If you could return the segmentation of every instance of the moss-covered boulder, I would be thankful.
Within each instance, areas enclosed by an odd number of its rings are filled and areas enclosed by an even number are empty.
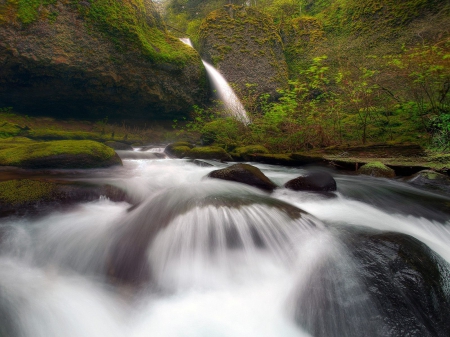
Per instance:
[[[171,157],[182,158],[186,155],[193,146],[191,143],[187,142],[176,142],[170,144],[166,146],[164,152]]]
[[[249,146],[239,147],[235,148],[231,154],[234,160],[251,160],[251,155],[258,154],[268,154],[269,152],[264,146],[260,145],[247,145]]]
[[[16,111],[28,114],[38,114],[97,118],[106,116],[120,118],[151,118],[167,119],[187,114],[191,106],[203,102],[208,96],[206,73],[197,52],[185,45],[167,32],[151,0],[42,1],[32,0],[28,1],[0,1],[0,61],[2,68],[0,75],[0,105],[13,106]]]
[[[24,132],[24,128],[20,127],[19,125],[7,122],[0,122],[0,139],[18,136],[23,130]]]
[[[54,208],[65,207],[80,202],[84,202],[96,200],[102,196],[114,201],[130,201],[126,193],[120,189],[110,185],[98,185],[82,183],[56,181],[41,179],[12,179],[14,180],[0,181],[0,217],[11,215],[23,215],[27,214],[31,215],[40,214],[56,209]]]
[[[394,178],[396,175],[394,170],[388,167],[382,163],[377,161],[373,162],[371,162],[364,165],[360,167],[357,171],[358,174],[367,175],[377,177]]]
[[[53,168],[58,169],[81,168],[90,168],[105,167],[123,164],[117,155],[114,150],[107,146],[98,142],[85,140],[86,141],[61,141],[37,142],[11,143],[9,147],[0,150],[0,166],[15,166],[23,168]]]
[[[262,189],[268,191],[274,190],[277,186],[266,176],[261,172],[258,168],[248,164],[235,164],[226,168],[218,170],[213,171],[208,174],[208,177],[213,178],[237,182],[242,183]]]
[[[204,147],[195,147],[189,150],[185,155],[190,158],[201,159],[213,159],[223,161],[231,161],[232,159],[230,155],[222,148],[215,146],[206,146]]]
[[[281,37],[280,37],[271,17],[251,7],[228,5],[222,9],[214,11],[205,18],[200,27],[200,51],[202,58],[215,66],[229,82],[236,84],[239,89],[237,93],[248,91],[247,84],[256,84],[251,89],[258,93],[269,93],[273,96],[277,95],[277,89],[286,87],[288,78],[287,67],[283,53]]]
[[[450,177],[432,170],[423,170],[406,179],[409,183],[419,187],[435,191],[444,192],[450,193]]]
[[[298,177],[287,182],[284,186],[289,189],[297,191],[329,192],[336,191],[337,187],[336,182],[331,174],[327,172],[321,171],[314,171]]]

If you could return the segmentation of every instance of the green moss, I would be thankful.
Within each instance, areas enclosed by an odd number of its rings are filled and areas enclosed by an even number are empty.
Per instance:
[[[173,154],[177,157],[181,158],[185,156],[190,150],[191,148],[187,146],[173,146],[171,150]]]
[[[103,144],[93,141],[86,140],[72,141],[62,140],[64,141],[37,142],[18,144],[10,148],[0,150],[0,165],[7,166],[20,166],[27,162],[59,155],[87,155],[98,161],[105,161],[115,156],[115,151]]]
[[[0,121],[0,139],[3,138],[13,137],[19,134],[23,129],[19,126],[16,124],[11,123],[7,122],[1,123]]]
[[[235,154],[238,156],[240,156],[252,154],[268,154],[269,152],[264,146],[260,145],[247,145],[249,146],[239,147],[235,149],[234,148],[233,154]]]
[[[74,131],[66,131],[46,129],[39,129],[37,130],[31,130],[27,132],[27,136],[33,139],[44,140],[88,140],[86,139],[95,140],[101,140],[98,134],[92,132]]]
[[[92,2],[88,7],[82,5],[78,5],[79,11],[99,30],[113,41],[119,49],[124,51],[130,47],[138,48],[151,61],[158,63],[163,63],[168,62],[174,65],[183,66],[199,57],[194,50],[186,46],[176,38],[159,29],[154,23],[153,13],[149,12],[145,5],[143,0],[131,0],[127,1],[113,0],[97,0]]]
[[[219,147],[212,146],[208,146],[206,147],[198,147],[192,148],[187,154],[186,152],[186,156],[193,158],[202,159],[210,159],[227,160],[231,159],[230,155],[223,149]]]
[[[51,195],[55,187],[55,184],[36,180],[24,179],[18,180],[12,180],[0,182],[0,201],[13,205],[22,204],[27,202],[36,201]]]
[[[365,164],[358,171],[359,174],[368,175],[378,177],[384,177],[391,178],[395,177],[395,173],[394,170],[388,167],[381,162],[377,161],[376,161]]]

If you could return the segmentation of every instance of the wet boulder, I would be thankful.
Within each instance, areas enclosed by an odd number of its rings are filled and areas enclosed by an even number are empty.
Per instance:
[[[383,233],[372,230],[347,229],[340,229],[338,236],[342,245],[338,250],[321,259],[307,281],[308,286],[303,286],[296,299],[295,318],[298,323],[315,337],[359,337],[364,330],[364,336],[388,336],[392,337],[415,336],[419,337],[450,336],[450,323],[448,319],[450,312],[450,294],[448,293],[450,269],[450,265],[423,243],[413,237],[399,233]]]
[[[247,164],[235,164],[226,168],[218,170],[213,171],[208,174],[208,177],[213,178],[220,179],[237,182],[245,184],[259,188],[268,191],[273,191],[277,186],[257,168],[251,165]]]
[[[332,175],[326,172],[322,171],[317,171],[313,172],[310,172],[303,176],[300,176],[287,182],[284,186],[289,189],[297,191],[307,191],[322,192],[326,192],[337,191],[336,182]]]
[[[179,158],[183,158],[189,150],[193,148],[192,144],[188,142],[175,142],[166,146],[164,152],[171,157]]]
[[[259,248],[272,248],[274,241],[285,242],[281,239],[277,241],[276,237],[289,237],[284,230],[289,231],[290,226],[300,226],[306,229],[322,227],[322,224],[310,215],[295,206],[269,196],[248,186],[212,180],[200,184],[194,183],[162,190],[129,212],[115,232],[116,237],[110,248],[108,262],[108,276],[112,282],[136,287],[157,280],[158,276],[153,273],[160,261],[167,261],[170,254],[179,254],[176,258],[183,257],[182,250],[174,249],[165,250],[165,245],[157,247],[158,257],[156,261],[148,261],[148,250],[158,245],[159,234],[168,237],[173,247],[185,248],[189,246],[193,249],[206,249],[205,256],[211,256],[225,244],[229,249],[241,248],[246,244],[251,244]],[[201,214],[210,220],[206,222],[190,221],[193,209],[195,214]],[[252,216],[246,217],[246,221],[242,221],[243,209],[251,207]],[[278,226],[279,219],[283,219],[289,224]],[[185,221],[179,220],[186,216]]]
[[[0,217],[15,215],[41,215],[55,210],[69,207],[77,203],[98,200],[101,196],[117,202],[124,201],[132,202],[126,192],[112,185],[102,185],[87,183],[34,178],[32,179],[13,179],[0,182]]]
[[[393,178],[396,176],[395,171],[387,166],[380,162],[374,161],[376,162],[371,162],[366,164],[362,166],[358,169],[357,173],[363,175],[367,175],[376,177]]]
[[[231,161],[232,159],[230,155],[222,148],[215,146],[205,146],[203,147],[195,147],[189,150],[185,155],[186,157],[198,159],[211,159],[223,161]]]
[[[450,193],[450,177],[440,173],[430,170],[423,170],[406,179],[409,183],[418,187],[428,189],[433,191],[444,192]]]

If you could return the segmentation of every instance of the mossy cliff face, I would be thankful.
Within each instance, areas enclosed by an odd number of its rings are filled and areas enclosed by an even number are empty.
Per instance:
[[[170,118],[186,113],[192,105],[202,102],[208,96],[206,75],[199,56],[195,51],[167,33],[150,0],[1,0],[0,5],[0,61],[2,68],[0,75],[0,106],[13,106],[16,111],[32,114],[51,114],[59,116],[73,115],[96,118],[103,116],[126,118]]]
[[[254,88],[258,93],[269,93],[273,96],[277,94],[276,90],[287,86],[288,77],[286,62],[283,53],[281,38],[278,34],[271,17],[251,7],[228,5],[223,9],[212,12],[205,19],[200,27],[200,52],[203,58],[214,65],[224,76],[228,81],[237,85],[241,92],[246,93],[246,84],[257,84]]]

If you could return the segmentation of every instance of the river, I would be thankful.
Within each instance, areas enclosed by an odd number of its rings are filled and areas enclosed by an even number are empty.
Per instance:
[[[91,170],[68,175],[69,179],[111,184],[126,190],[136,203],[134,207],[125,202],[112,202],[105,198],[38,217],[13,217],[0,219],[2,237],[0,247],[0,336],[53,337],[119,336],[196,337],[227,337],[366,336],[398,336],[387,328],[373,328],[374,324],[384,317],[358,273],[361,267],[342,240],[348,231],[398,232],[408,234],[424,243],[443,258],[443,269],[450,260],[450,198],[415,188],[402,181],[347,175],[330,170],[337,182],[337,192],[326,195],[277,188],[271,195],[245,185],[205,178],[209,171],[228,165],[211,161],[215,166],[201,167],[188,160],[174,159],[133,159],[124,159],[124,166],[108,169]],[[311,169],[281,167],[253,163],[279,186]],[[440,336],[424,324],[408,336]],[[132,269],[132,283],[127,279],[117,280],[121,268]],[[306,211],[301,216],[293,215],[286,203]],[[332,310],[327,303],[334,303]]]

